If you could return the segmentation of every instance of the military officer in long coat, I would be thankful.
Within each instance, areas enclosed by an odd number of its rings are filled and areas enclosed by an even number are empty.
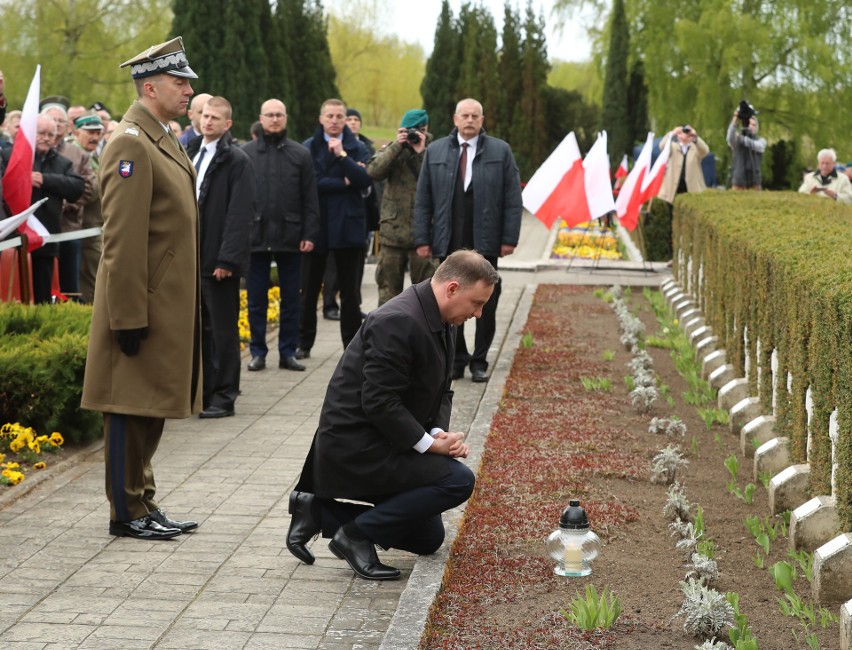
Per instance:
[[[198,77],[189,66],[180,37],[152,47],[121,65],[130,67],[138,98],[126,113],[101,158],[99,176],[104,227],[102,260],[99,266],[83,392],[82,407],[104,412],[106,489],[111,509],[109,531],[112,535],[148,539],[166,539],[197,528],[197,522],[170,520],[156,503],[152,459],[162,435],[165,418],[185,418],[201,409],[200,303],[198,214],[195,193],[195,169],[168,126],[168,121],[184,114],[193,92],[189,81]]]
[[[290,496],[289,507],[292,518],[285,542],[290,553],[309,565],[315,558],[306,545],[317,534],[332,538],[328,548],[363,578],[377,580],[399,579],[400,571],[380,563],[373,545],[431,555],[445,540],[441,513],[468,500],[475,482],[472,471],[455,459],[468,456],[463,433],[449,431],[452,398],[451,379],[456,327],[472,317],[479,318],[499,278],[492,265],[475,251],[463,250],[451,254],[430,279],[413,286],[370,313],[339,361],[328,386],[315,437],[296,489]]]

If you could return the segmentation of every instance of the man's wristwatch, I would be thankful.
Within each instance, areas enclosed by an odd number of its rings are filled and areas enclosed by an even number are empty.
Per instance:
[[[344,149],[337,158],[346,158],[348,155],[346,151]]]

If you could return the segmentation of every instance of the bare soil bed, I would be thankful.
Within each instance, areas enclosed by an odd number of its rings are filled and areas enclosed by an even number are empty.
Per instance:
[[[619,650],[692,649],[702,641],[683,632],[683,618],[674,618],[684,599],[678,582],[685,578],[689,553],[676,548],[663,512],[668,486],[650,482],[652,457],[670,442],[665,435],[647,431],[651,418],[677,416],[687,425],[687,436],[678,442],[690,462],[681,478],[689,502],[703,507],[707,536],[715,542],[721,578],[712,585],[721,592],[735,592],[761,650],[805,648],[799,620],[782,615],[777,599],[781,596],[766,568],[757,568],[753,559],[759,548],[743,523],[747,517],[768,515],[767,491],[759,485],[751,506],[727,491],[725,458],[739,451],[739,441],[725,425],[708,428],[681,396],[689,387],[676,370],[668,350],[648,347],[659,382],[668,386],[675,405],[658,400],[647,415],[632,407],[625,379],[631,354],[619,342],[618,321],[610,306],[586,287],[544,285],[538,288],[525,331],[531,335],[531,344],[519,348],[486,444],[476,492],[467,507],[464,523],[455,543],[442,588],[432,610],[420,648],[579,648],[614,648]],[[557,526],[561,512],[571,498],[579,498],[605,547],[587,578],[564,578],[553,574],[553,561],[546,556],[544,540]],[[610,631],[581,632],[559,613],[588,582],[600,591],[607,586],[621,598],[624,612]],[[636,290],[630,297],[631,311],[643,321],[648,336],[660,328],[648,301]],[[838,624],[823,630],[816,626],[822,649],[839,648]],[[608,377],[613,381],[611,391],[585,391],[580,379],[585,377]],[[787,538],[774,541],[765,567],[786,558]],[[751,480],[751,460],[740,456],[740,486]],[[810,584],[801,576],[795,586],[796,592],[810,602]],[[603,359],[605,350],[616,353],[611,361]]]

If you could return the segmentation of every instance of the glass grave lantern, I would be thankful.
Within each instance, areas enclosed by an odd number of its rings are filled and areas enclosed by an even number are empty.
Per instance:
[[[590,528],[589,522],[585,511],[580,505],[579,499],[569,501],[569,506],[563,511],[559,524],[559,529],[550,534],[546,543],[548,555],[557,562],[553,571],[558,575],[569,577],[587,576],[592,573],[591,564],[598,556],[602,546],[600,539]]]

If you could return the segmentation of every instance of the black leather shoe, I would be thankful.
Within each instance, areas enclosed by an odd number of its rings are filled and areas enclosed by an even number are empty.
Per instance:
[[[259,371],[265,369],[266,365],[264,357],[256,356],[258,357],[252,357],[248,365],[248,371]]]
[[[476,368],[471,370],[471,382],[482,383],[489,381],[485,369]]]
[[[376,553],[374,545],[370,540],[354,540],[347,535],[342,527],[337,531],[329,544],[329,548],[334,555],[346,561],[356,574],[366,579],[375,580],[394,580],[400,578],[400,571],[396,568],[381,564]]]
[[[289,496],[289,511],[291,519],[286,538],[286,547],[296,558],[309,565],[314,563],[315,558],[311,551],[305,547],[307,543],[321,532],[320,523],[315,519],[313,511],[314,494],[294,491]]]
[[[201,412],[200,412],[198,417],[202,419],[211,419],[228,417],[236,415],[233,409],[228,410],[217,406],[210,406]]]
[[[461,379],[464,375],[464,368],[454,368],[450,377],[454,380]]]
[[[294,358],[298,360],[302,360],[305,359],[310,358],[310,349],[304,349],[298,346],[295,351]]]
[[[323,318],[327,320],[338,321],[340,320],[340,309],[331,309],[333,310],[324,311]]]
[[[114,536],[121,537],[132,537],[137,539],[152,540],[164,540],[173,538],[181,534],[182,531],[176,528],[165,527],[155,521],[149,516],[145,516],[129,522],[118,522],[110,521],[109,528],[109,533]]]
[[[303,371],[307,368],[298,362],[295,357],[286,357],[279,360],[279,368],[294,371]]]
[[[199,524],[194,521],[176,521],[169,518],[162,509],[158,509],[149,513],[150,519],[155,522],[166,528],[178,529],[182,533],[190,532],[198,528]]]

